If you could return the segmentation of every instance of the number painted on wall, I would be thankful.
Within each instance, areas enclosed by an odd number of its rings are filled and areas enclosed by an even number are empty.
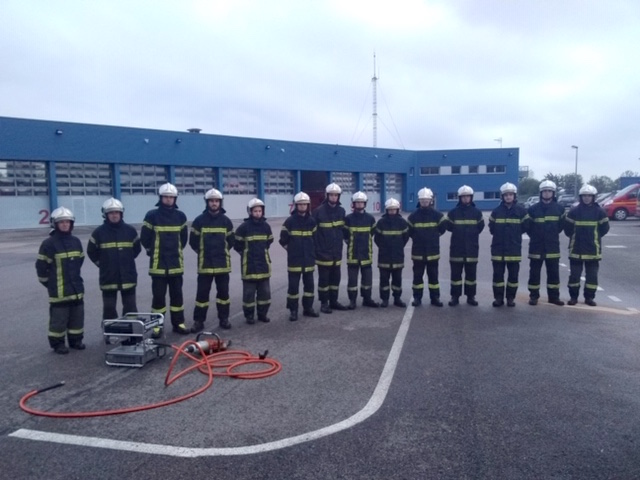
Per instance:
[[[42,209],[38,212],[41,217],[39,221],[39,224],[44,225],[48,225],[49,223],[49,218],[50,212],[46,209]]]
[[[381,205],[379,201],[375,201],[377,202],[374,202],[373,207],[374,211],[376,211],[376,212],[381,210]]]

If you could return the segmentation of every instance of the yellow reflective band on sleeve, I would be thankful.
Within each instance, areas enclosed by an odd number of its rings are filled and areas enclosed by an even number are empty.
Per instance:
[[[180,225],[182,226],[154,226],[153,229],[158,232],[163,233],[175,233],[180,232],[185,225]]]
[[[404,234],[407,230],[406,229],[404,230],[393,230],[383,231],[377,230],[379,233],[383,235],[396,236]]]
[[[456,225],[475,225],[480,222],[477,220],[455,220],[452,222]]]
[[[203,234],[208,233],[212,233],[227,234],[227,229],[224,227],[203,227],[201,231]]]
[[[313,235],[313,232],[311,231],[295,230],[293,230],[289,232],[291,236],[296,236],[309,237]]]
[[[38,260],[44,261],[48,263],[52,263],[53,261],[53,260],[45,255],[43,255],[39,254],[37,257]]]
[[[340,221],[328,222],[322,222],[318,224],[318,227],[323,228],[330,228],[341,227],[345,225],[345,224],[344,220],[338,220]]]
[[[247,241],[265,241],[269,240],[270,236],[266,235],[252,235],[254,236],[245,237],[244,240]]]
[[[50,303],[56,303],[75,300],[79,300],[83,298],[84,294],[73,294],[75,295],[71,295],[62,297],[50,297],[49,300]]]
[[[522,219],[512,218],[500,218],[493,220],[498,224],[518,224],[522,223]],[[490,221],[492,220],[490,217]]]
[[[577,226],[584,227],[595,227],[599,224],[598,223],[597,221],[575,221],[575,225]]]
[[[371,232],[371,227],[352,227],[351,226],[347,227],[351,232],[362,233],[366,233]]]

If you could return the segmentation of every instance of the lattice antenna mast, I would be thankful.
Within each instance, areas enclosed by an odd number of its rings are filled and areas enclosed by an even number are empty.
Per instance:
[[[373,147],[377,147],[377,82],[378,78],[376,75],[376,56],[375,51],[373,56],[374,62],[374,68],[372,80],[373,104],[372,118],[373,122]]]

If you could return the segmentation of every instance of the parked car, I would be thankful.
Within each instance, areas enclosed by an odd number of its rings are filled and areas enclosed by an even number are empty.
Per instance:
[[[610,219],[619,220],[624,220],[629,216],[637,216],[637,210],[638,194],[640,191],[640,183],[632,184],[621,190],[609,198],[603,201],[601,205]]]
[[[531,207],[533,205],[539,202],[540,198],[539,195],[535,195],[537,196],[532,196],[527,199],[524,203],[524,207],[527,208]]]
[[[558,196],[557,202],[558,204],[566,209],[571,207],[574,202],[576,202],[576,199],[574,195],[570,195],[565,194]]]

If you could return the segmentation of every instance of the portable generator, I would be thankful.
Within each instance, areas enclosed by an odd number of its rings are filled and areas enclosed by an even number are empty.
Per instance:
[[[164,315],[160,313],[147,313],[133,312],[116,319],[107,319],[102,321],[103,334],[107,345],[118,343],[116,347],[105,353],[105,363],[110,366],[141,367],[152,360],[163,357],[166,353],[166,345],[156,344],[153,340],[154,329],[158,329],[163,333]]]

